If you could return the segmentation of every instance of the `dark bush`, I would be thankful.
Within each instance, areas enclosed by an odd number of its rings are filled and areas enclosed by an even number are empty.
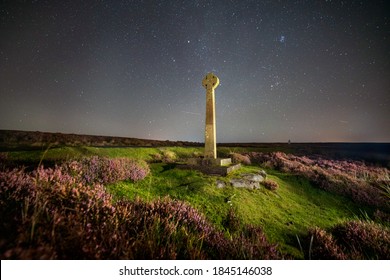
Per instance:
[[[267,179],[261,182],[261,184],[267,189],[273,191],[277,190],[279,187],[278,183],[274,181]]]
[[[241,229],[242,225],[242,221],[241,220],[237,215],[233,207],[230,207],[226,216],[223,220],[222,223],[223,226],[232,233],[236,232]]]
[[[237,153],[232,153],[229,155],[232,160],[233,163],[240,163],[245,165],[249,165],[251,164],[251,160],[250,160],[249,156]]]
[[[84,183],[89,184],[97,183],[104,184],[118,182],[116,181],[129,180],[136,181],[141,180],[147,176],[150,171],[148,166],[145,162],[137,161],[127,158],[113,158],[113,159],[94,156],[90,158],[85,158],[78,161],[74,161],[66,162],[56,169],[60,171],[60,172],[72,175],[74,177],[78,180]]]
[[[332,233],[347,254],[349,259],[390,259],[390,230],[372,222],[354,221],[345,223],[336,226],[332,229]]]
[[[311,249],[306,251],[306,256],[308,258],[310,254],[312,259],[390,259],[390,233],[389,229],[373,222],[353,221],[348,222],[337,225],[330,229],[329,232],[316,228],[309,231],[309,236],[313,236],[313,241]]]

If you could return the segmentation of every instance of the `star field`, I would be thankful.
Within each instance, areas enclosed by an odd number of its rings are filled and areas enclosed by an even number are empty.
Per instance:
[[[211,71],[220,78],[220,86],[216,88],[217,142],[306,142],[390,142],[390,71],[389,16],[386,1],[227,1],[54,1],[3,1],[0,5],[0,129],[9,129],[119,136],[166,140],[204,141],[205,93],[201,83],[204,75]]]

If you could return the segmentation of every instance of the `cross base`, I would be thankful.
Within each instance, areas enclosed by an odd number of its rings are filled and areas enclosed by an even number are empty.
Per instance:
[[[231,158],[215,158],[217,159],[211,158],[190,158],[186,160],[186,163],[192,165],[211,166],[227,166],[231,165]]]
[[[211,175],[225,176],[234,171],[240,168],[242,166],[239,164],[232,164],[230,158],[219,158],[215,159],[211,158],[190,158],[185,160],[185,164],[178,165],[177,167],[183,169],[188,169],[201,171],[201,172],[206,174]]]

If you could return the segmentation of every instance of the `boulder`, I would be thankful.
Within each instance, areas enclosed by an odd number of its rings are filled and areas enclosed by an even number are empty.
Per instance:
[[[233,187],[237,188],[241,188],[256,189],[260,188],[259,182],[247,180],[245,179],[231,179],[230,182]]]
[[[246,180],[254,182],[260,182],[264,181],[265,178],[259,174],[242,174],[242,177]]]

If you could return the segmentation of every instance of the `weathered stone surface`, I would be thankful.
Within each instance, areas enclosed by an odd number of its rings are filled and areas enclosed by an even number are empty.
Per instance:
[[[235,188],[260,189],[260,182],[264,181],[265,179],[266,178],[259,174],[263,174],[267,175],[266,174],[265,172],[259,172],[257,173],[245,173],[240,175],[240,177],[230,179],[229,183],[224,185],[230,185]],[[217,181],[217,187],[220,187],[219,183]]]
[[[215,114],[216,116],[215,109],[215,89],[219,84],[219,78],[212,73],[208,73],[205,77],[202,82],[203,87],[205,87],[206,91],[206,114],[205,137],[205,158],[212,158],[217,159],[216,140],[216,127]]]
[[[214,166],[227,166],[231,165],[231,159],[229,158],[215,158],[217,159],[209,158],[189,158],[185,160],[186,163],[192,165]]]
[[[258,173],[265,179],[267,177],[267,173],[263,170],[262,170]]]
[[[242,174],[243,178],[246,180],[256,182],[260,182],[264,181],[264,177],[259,174]]]
[[[176,168],[183,169],[197,170],[202,172],[202,173],[210,175],[225,176],[231,172],[241,167],[239,166],[241,165],[221,166],[206,165],[190,164],[180,164],[176,165]]]
[[[241,164],[234,164],[227,167],[227,174],[231,173],[232,172],[241,168]]]
[[[256,189],[260,188],[259,182],[252,181],[244,179],[231,179],[230,182],[233,187],[238,188],[243,188]]]
[[[225,188],[226,187],[226,183],[222,181],[218,180],[216,182],[216,187],[219,188]]]
[[[220,166],[227,166],[231,164],[232,163],[231,158],[217,158],[216,160],[216,164]]]
[[[231,179],[230,182],[233,187],[238,188],[243,188],[247,187],[247,185],[245,181],[241,179]]]

